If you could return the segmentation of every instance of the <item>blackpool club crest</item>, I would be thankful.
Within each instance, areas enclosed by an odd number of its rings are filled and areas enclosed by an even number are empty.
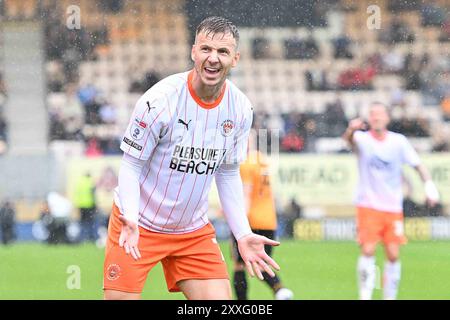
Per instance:
[[[107,269],[107,276],[108,280],[112,281],[116,280],[120,277],[121,273],[121,269],[119,265],[115,264],[110,264]]]
[[[228,119],[223,122],[222,121],[221,128],[221,134],[225,137],[227,137],[231,135],[235,127],[235,125],[233,121]]]

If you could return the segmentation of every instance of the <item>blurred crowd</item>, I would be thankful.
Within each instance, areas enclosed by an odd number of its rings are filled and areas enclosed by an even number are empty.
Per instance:
[[[96,87],[91,84],[87,84],[78,88],[73,85],[66,85],[66,102],[63,110],[49,110],[50,126],[50,140],[64,140],[83,141],[86,145],[86,156],[112,155],[120,153],[119,145],[120,145],[119,137],[98,137],[94,134],[87,134],[82,130],[89,126],[93,127],[100,125],[104,125],[114,127],[117,121],[117,110],[115,106],[107,101],[106,99]]]
[[[302,113],[298,112],[284,113],[274,113],[260,112],[256,111],[254,117],[253,128],[265,134],[264,129],[268,130],[268,140],[270,145],[273,141],[269,138],[279,137],[279,141],[280,151],[292,153],[299,152],[305,152],[312,153],[317,152],[317,145],[316,143],[319,138],[336,138],[341,137],[347,127],[349,120],[346,116],[343,104],[338,95],[335,101],[327,104],[323,113]],[[420,114],[416,118],[407,117],[403,111],[406,105],[396,104],[392,109],[393,118],[390,124],[389,129],[395,132],[400,132],[409,137],[426,138],[431,136],[430,122]],[[439,140],[433,141],[432,151],[449,151],[448,142]],[[347,152],[347,149],[342,149],[341,152]],[[276,135],[270,133],[276,131]]]
[[[307,91],[327,91],[332,90],[336,92],[336,101],[320,107],[324,113],[303,113],[295,111],[283,114],[259,112],[255,114],[254,129],[278,130],[280,150],[284,152],[317,152],[317,139],[341,136],[348,123],[345,111],[346,107],[340,98],[339,92],[361,90],[374,90],[374,76],[385,75],[394,75],[400,78],[403,84],[396,88],[392,88],[391,101],[393,117],[390,129],[404,134],[410,137],[433,137],[432,151],[449,151],[448,139],[434,139],[435,133],[428,120],[421,114],[406,116],[408,107],[405,97],[407,91],[420,92],[423,105],[441,106],[444,121],[450,121],[450,56],[433,56],[400,51],[398,44],[405,43],[410,44],[416,42],[416,36],[406,20],[400,15],[394,15],[386,32],[380,32],[378,41],[387,45],[387,51],[368,54],[361,63],[356,63],[350,68],[340,71],[337,76],[331,77],[328,69],[307,69],[304,74]],[[100,126],[114,128],[118,122],[118,107],[111,103],[94,84],[81,84],[77,81],[78,67],[81,60],[96,60],[95,47],[108,44],[108,30],[68,30],[48,11],[46,34],[49,81],[48,86],[50,92],[64,92],[67,99],[64,110],[50,110],[50,140],[68,140],[85,141],[85,153],[89,156],[109,155],[119,154],[120,136],[110,135],[96,136],[91,129]],[[315,60],[323,54],[317,41],[311,32],[306,38],[291,37],[284,40],[284,59]],[[444,10],[435,3],[432,2],[406,9],[420,12],[422,26],[440,26],[439,42],[450,42],[450,21]],[[345,59],[351,61],[355,59],[355,41],[348,36],[343,34],[332,39],[333,59]],[[142,93],[160,80],[162,75],[150,70],[140,79],[130,80],[128,93]],[[259,35],[253,39],[251,51],[253,59],[273,59],[270,41],[263,36]],[[396,7],[391,9],[404,10]]]

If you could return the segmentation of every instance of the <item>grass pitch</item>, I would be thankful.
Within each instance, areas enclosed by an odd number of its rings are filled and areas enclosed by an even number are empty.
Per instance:
[[[35,243],[20,243],[0,248],[0,299],[102,299],[102,271],[104,250],[89,244],[68,246],[51,246]],[[352,242],[304,242],[283,240],[281,246],[275,249],[274,257],[282,268],[279,274],[285,285],[294,291],[295,299],[357,299],[356,262],[359,252],[356,244]],[[450,299],[450,242],[438,241],[428,242],[411,242],[402,249],[402,278],[398,299]],[[161,266],[157,265],[150,273],[143,294],[143,299],[185,299],[181,293],[168,293]],[[272,294],[266,284],[256,279],[249,279],[249,299],[273,299]],[[67,284],[74,284],[72,276],[75,269],[80,271],[80,289],[69,289]],[[221,244],[222,250],[230,269],[231,265],[230,260],[229,246],[226,242]],[[377,265],[381,267],[378,273],[382,276],[383,252],[380,247],[377,253]],[[382,295],[380,280],[374,294],[374,299],[380,299]]]

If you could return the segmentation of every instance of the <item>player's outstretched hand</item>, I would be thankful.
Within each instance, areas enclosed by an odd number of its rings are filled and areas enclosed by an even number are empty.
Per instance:
[[[262,272],[266,272],[272,277],[276,275],[271,268],[271,267],[277,270],[281,270],[279,266],[272,258],[268,256],[264,249],[264,245],[278,246],[280,243],[269,238],[252,233],[245,236],[238,240],[238,248],[241,255],[246,265],[246,267],[250,275],[253,277],[257,275],[259,279],[263,280],[264,278]]]
[[[348,127],[353,131],[359,130],[363,130],[367,129],[367,126],[365,122],[360,118],[355,118],[349,122],[349,126]]]
[[[124,248],[127,254],[131,254],[135,260],[142,258],[138,248],[139,232],[138,225],[135,223],[128,220],[123,216],[121,215],[119,218],[123,225],[119,239],[119,245]]]

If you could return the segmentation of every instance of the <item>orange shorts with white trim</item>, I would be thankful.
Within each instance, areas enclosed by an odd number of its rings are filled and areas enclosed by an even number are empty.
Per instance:
[[[407,244],[407,239],[404,234],[403,213],[398,213],[386,212],[364,207],[357,207],[357,227],[358,241],[360,244],[373,243],[377,244],[380,240],[385,244]]]
[[[140,235],[138,247],[142,257],[136,261],[130,254],[126,254],[125,250],[119,246],[118,242],[122,224],[118,218],[120,214],[118,207],[114,204],[108,227],[108,237],[105,251],[104,270],[103,289],[135,293],[141,293],[144,287],[147,275],[158,262],[162,263],[168,290],[172,292],[180,291],[177,283],[182,280],[193,279],[229,279],[227,267],[220,249],[215,237],[215,229],[210,223],[200,229],[190,233],[182,234],[171,234],[152,232],[139,226]]]

